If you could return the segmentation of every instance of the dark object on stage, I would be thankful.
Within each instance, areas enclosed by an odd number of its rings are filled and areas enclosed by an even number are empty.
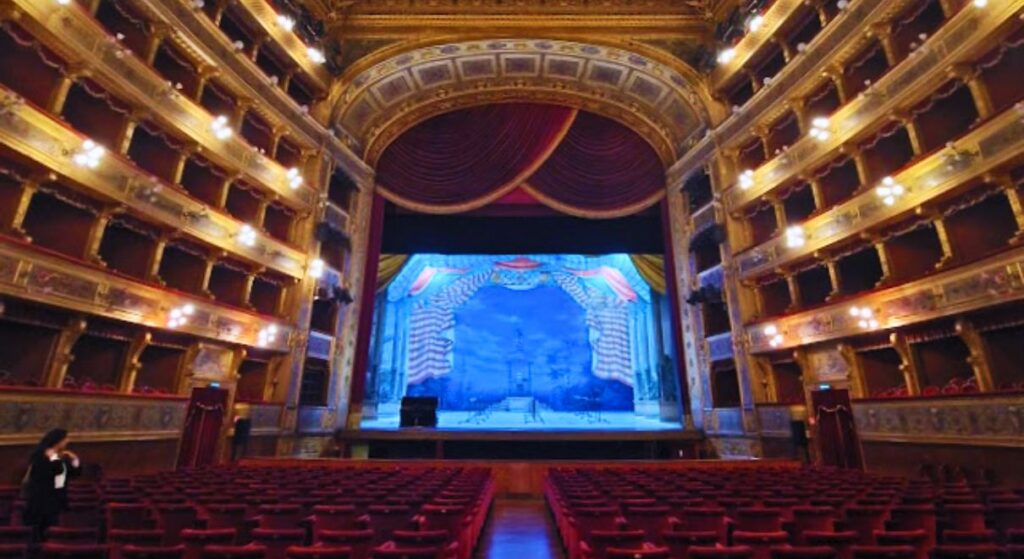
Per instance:
[[[403,397],[401,402],[400,417],[400,427],[436,427],[437,423],[437,417],[438,397]]]
[[[791,437],[794,445],[798,447],[803,447],[807,446],[809,442],[807,436],[806,425],[805,421],[797,420],[793,420],[790,422],[791,430]]]

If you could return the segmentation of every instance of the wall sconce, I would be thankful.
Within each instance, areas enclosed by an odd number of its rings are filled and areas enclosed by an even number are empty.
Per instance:
[[[854,306],[850,308],[850,315],[858,320],[857,324],[861,329],[872,330],[877,329],[880,325],[879,321],[875,318],[874,312],[869,307],[862,307]]]
[[[803,246],[806,241],[805,233],[803,227],[798,225],[787,227],[785,234],[786,240],[786,246],[789,248],[798,248]]]
[[[746,190],[755,185],[754,176],[754,170],[747,169],[739,175],[739,185],[742,190]]]
[[[307,273],[308,277],[315,279],[319,279],[323,277],[325,270],[325,263],[321,258],[317,258],[312,260],[309,264]]]
[[[769,340],[769,344],[773,349],[781,346],[784,340],[783,336],[775,325],[769,325],[764,328],[763,333]]]
[[[896,202],[905,192],[904,186],[897,182],[891,177],[885,177],[880,186],[876,187],[876,193],[882,200],[885,205],[889,206],[893,206]]]
[[[283,14],[279,14],[276,19],[278,26],[286,31],[291,32],[294,28],[295,24],[295,20],[287,15]]]
[[[830,125],[830,120],[826,117],[815,117],[811,123],[811,128],[809,132],[810,137],[820,141],[826,141],[831,137],[831,133],[829,129]]]
[[[211,129],[215,137],[221,140],[225,140],[231,137],[234,131],[230,127],[228,116],[220,115],[215,118],[211,124]]]
[[[734,48],[730,47],[723,50],[718,53],[717,58],[717,62],[720,64],[727,64],[733,60],[736,56],[736,52]]]
[[[760,29],[764,22],[764,17],[759,13],[755,13],[747,22],[746,27],[748,33],[754,33]]]
[[[260,347],[265,347],[274,343],[276,339],[279,330],[277,326],[272,324],[260,330],[257,339],[257,345]]]
[[[189,319],[194,313],[195,306],[189,303],[172,309],[168,315],[167,327],[172,328],[177,328],[186,325]]]
[[[288,181],[288,185],[290,189],[294,190],[298,188],[303,184],[304,180],[298,168],[293,167],[288,170],[286,174]]]
[[[238,242],[243,245],[249,247],[255,246],[257,239],[257,231],[251,226],[245,223],[239,230],[237,237]]]
[[[312,47],[307,47],[307,55],[311,61],[317,64],[322,64],[326,62],[326,57],[323,51],[319,49]]]
[[[97,168],[105,153],[105,148],[90,139],[85,139],[81,146],[72,156],[72,161],[75,165],[92,169]]]

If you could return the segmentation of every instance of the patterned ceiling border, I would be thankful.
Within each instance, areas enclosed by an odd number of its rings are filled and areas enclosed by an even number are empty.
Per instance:
[[[351,148],[361,153],[372,167],[388,144],[405,130],[426,118],[456,109],[494,102],[531,101],[565,104],[616,119],[648,139],[668,167],[690,146],[709,119],[704,96],[696,73],[688,67],[678,69],[653,58],[623,48],[545,39],[496,39],[442,44],[417,48],[394,55],[342,81],[335,93],[333,121]]]

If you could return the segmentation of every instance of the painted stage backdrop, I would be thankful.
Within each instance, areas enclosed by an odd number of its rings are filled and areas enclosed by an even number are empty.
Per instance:
[[[424,254],[410,256],[401,272],[378,294],[364,417],[364,427],[397,427],[400,400],[404,395],[439,397],[439,427],[484,429],[545,428],[638,428],[678,427],[680,413],[669,339],[669,323],[664,299],[641,278],[628,255],[450,255]]]

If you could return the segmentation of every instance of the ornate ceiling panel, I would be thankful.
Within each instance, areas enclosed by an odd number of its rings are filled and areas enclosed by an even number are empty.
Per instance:
[[[648,138],[666,165],[677,159],[708,120],[703,97],[694,84],[697,75],[681,64],[676,68],[624,49],[573,42],[536,39],[509,39],[461,42],[419,48],[393,56],[343,81],[337,90],[333,120],[346,141],[373,166],[386,146],[406,129],[430,116],[469,106],[508,101],[533,101],[568,105],[613,118]]]

